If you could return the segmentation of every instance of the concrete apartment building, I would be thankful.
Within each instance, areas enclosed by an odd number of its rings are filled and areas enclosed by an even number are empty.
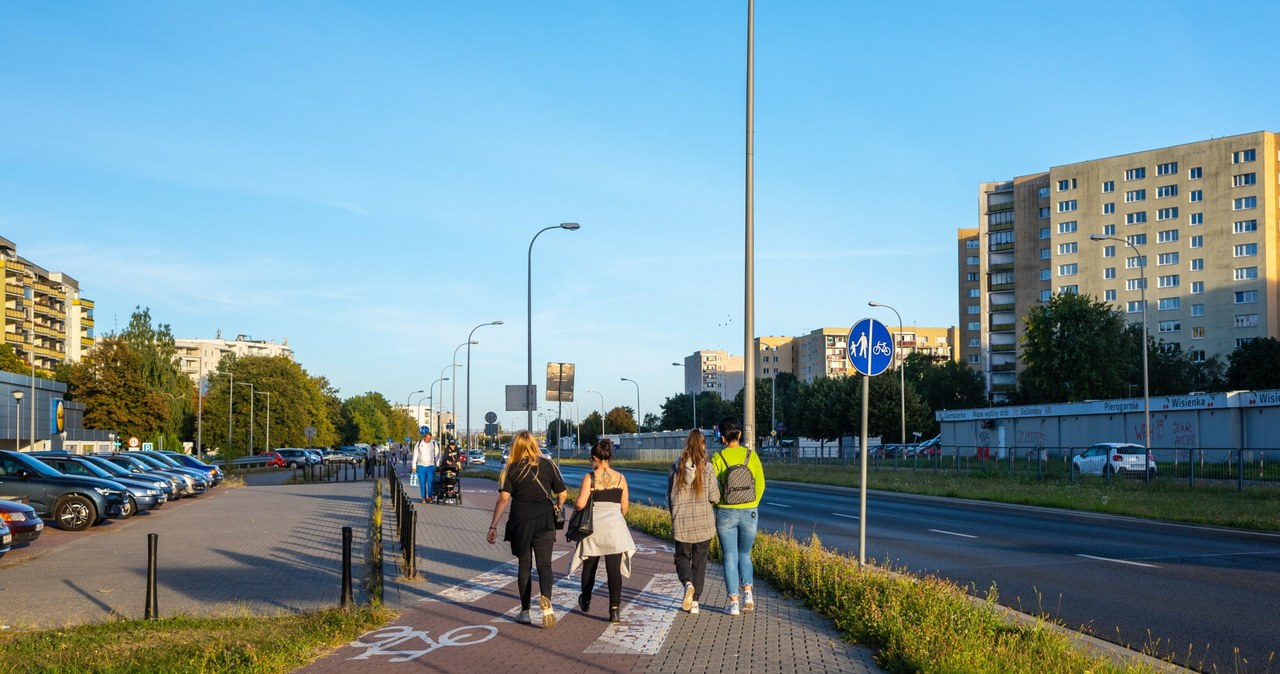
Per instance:
[[[293,352],[286,339],[279,343],[267,340],[255,340],[245,335],[239,335],[233,340],[222,339],[220,330],[214,339],[174,339],[181,371],[198,385],[200,378],[217,369],[219,363],[224,356],[233,354],[238,357],[255,356],[271,357],[279,355],[293,360]]]
[[[1014,388],[1020,366],[1017,345],[1024,329],[1023,318],[1032,307],[1062,292],[1083,293],[1110,303],[1134,323],[1144,319],[1143,293],[1148,331],[1155,339],[1178,344],[1196,360],[1229,355],[1238,345],[1253,339],[1280,336],[1280,314],[1277,310],[1280,251],[1277,247],[1277,187],[1280,143],[1276,133],[1261,131],[1049,168],[1047,172],[979,185],[979,227],[958,230],[961,354],[966,363],[986,375],[990,399],[1002,403]],[[1091,240],[1092,235],[1119,240]]]
[[[81,296],[79,282],[64,273],[50,271],[18,255],[17,244],[0,236],[0,267],[3,271],[4,291],[4,339],[25,362],[34,363],[38,376],[49,377],[56,366],[65,362],[77,361],[93,345],[94,333],[93,302]]]
[[[742,356],[735,356],[721,350],[699,350],[684,358],[685,383],[684,392],[695,395],[705,392],[712,392],[727,400],[734,398],[744,385],[744,362]]]

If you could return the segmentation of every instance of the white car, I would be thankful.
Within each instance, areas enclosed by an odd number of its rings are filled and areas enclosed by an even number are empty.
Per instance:
[[[484,452],[478,449],[474,449],[467,453],[467,460],[470,465],[486,465],[486,458]]]
[[[1109,442],[1096,444],[1072,458],[1072,471],[1077,475],[1088,474],[1106,477],[1131,475],[1155,477],[1157,470],[1156,460],[1144,446],[1132,443],[1123,443]]]

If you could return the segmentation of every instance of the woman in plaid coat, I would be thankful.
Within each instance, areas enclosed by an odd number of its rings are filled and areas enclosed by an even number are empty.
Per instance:
[[[684,586],[682,609],[692,614],[698,614],[711,538],[717,532],[714,505],[720,501],[721,494],[714,470],[707,460],[704,435],[698,428],[689,433],[683,453],[670,469],[668,485],[668,506],[671,513],[672,529],[676,544],[674,559],[678,577]]]

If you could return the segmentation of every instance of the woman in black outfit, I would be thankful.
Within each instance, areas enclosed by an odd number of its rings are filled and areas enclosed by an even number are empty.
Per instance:
[[[503,540],[510,542],[512,554],[518,558],[518,583],[522,607],[516,621],[522,624],[530,624],[531,572],[535,557],[538,571],[543,628],[553,628],[556,620],[550,599],[554,582],[551,554],[556,537],[554,503],[558,508],[563,506],[567,493],[561,474],[555,464],[542,460],[535,440],[529,431],[523,429],[513,439],[509,459],[499,478],[499,495],[487,535],[489,544],[495,544],[498,522],[509,503],[511,511],[507,519]]]

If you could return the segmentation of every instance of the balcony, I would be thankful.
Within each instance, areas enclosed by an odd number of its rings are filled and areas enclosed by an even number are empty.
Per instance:
[[[997,263],[989,265],[988,271],[992,272],[1009,271],[1014,269],[1015,267],[1014,263],[1009,262],[1007,263]]]
[[[18,320],[22,320],[26,318],[26,312],[22,309],[16,309],[6,308],[5,314],[8,318],[12,318]]]
[[[1001,283],[999,284],[991,284],[988,288],[989,292],[995,292],[1015,289],[1015,283]]]
[[[1015,223],[1010,222],[1008,223],[1004,223],[992,224],[988,226],[988,232],[996,232],[1012,230],[1015,228]]]
[[[993,344],[989,347],[991,352],[1011,352],[1016,351],[1016,344]]]
[[[1012,392],[1016,390],[1016,384],[993,384],[991,388],[993,392],[1001,392],[1005,393]]]
[[[1013,303],[1002,303],[1000,304],[994,304],[990,305],[989,310],[992,313],[1011,312],[1016,310],[1016,305]]]
[[[1000,323],[992,322],[989,328],[991,332],[1012,332],[1016,330],[1016,323]]]
[[[1016,370],[1016,363],[1003,363],[1001,364],[993,364],[990,368],[992,372],[1008,372]]]
[[[1013,202],[1007,202],[1009,203],[995,204],[988,205],[988,212],[990,213],[1008,211],[1013,210],[1014,206]]]
[[[22,335],[17,334],[12,332],[5,332],[5,341],[9,343],[16,344],[25,344],[25,340]]]
[[[5,289],[6,295],[18,297],[23,297],[25,294],[24,287],[19,284],[5,282]]]
[[[1010,251],[1015,248],[1015,244],[1011,242],[1007,243],[997,243],[989,245],[989,251],[994,252]]]

